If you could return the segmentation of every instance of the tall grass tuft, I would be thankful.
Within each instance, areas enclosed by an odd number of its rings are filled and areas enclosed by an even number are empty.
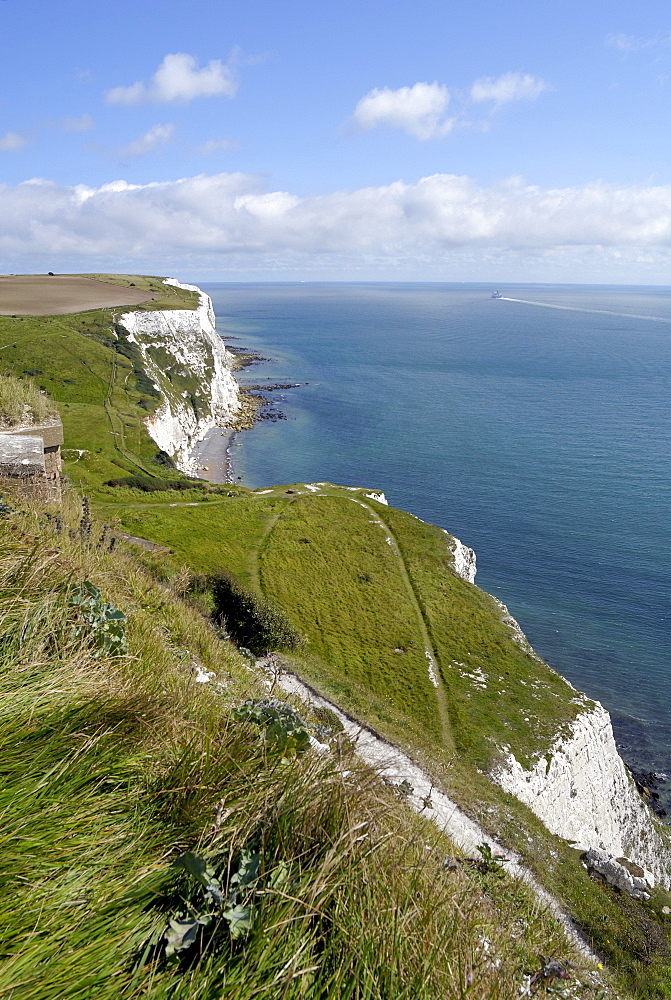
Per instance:
[[[0,378],[0,428],[6,428],[21,425],[31,426],[52,419],[57,416],[57,411],[49,398],[37,388],[30,379],[19,379],[14,377],[9,373],[4,373]]]

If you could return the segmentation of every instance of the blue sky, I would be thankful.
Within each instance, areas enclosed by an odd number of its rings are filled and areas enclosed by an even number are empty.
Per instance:
[[[371,1],[203,2],[84,3],[77,0],[0,0],[0,271],[141,270],[214,280],[315,279],[602,281],[667,284],[671,257],[671,164],[669,134],[671,91],[671,10],[660,2],[501,2]]]

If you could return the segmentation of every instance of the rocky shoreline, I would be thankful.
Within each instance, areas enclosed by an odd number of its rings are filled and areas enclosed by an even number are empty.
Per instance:
[[[275,400],[267,394],[297,388],[305,383],[278,383],[241,385],[238,381],[239,409],[227,427],[212,428],[192,449],[190,455],[193,471],[210,482],[221,484],[231,483],[235,480],[232,448],[237,444],[235,440],[238,432],[250,430],[261,421],[275,422],[288,419],[286,415],[278,406]],[[272,360],[244,348],[231,346],[227,341],[225,345],[227,353],[232,356],[231,371],[237,373],[258,363]]]

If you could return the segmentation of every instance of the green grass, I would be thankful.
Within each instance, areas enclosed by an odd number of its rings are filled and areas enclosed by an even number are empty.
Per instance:
[[[345,680],[355,679],[377,696],[388,700],[400,710],[416,717],[432,737],[439,735],[439,724],[415,609],[409,599],[392,552],[377,524],[372,524],[357,504],[340,497],[302,497],[285,509],[266,540],[259,557],[261,587],[264,593],[289,613],[298,628],[309,635],[311,652],[330,663]]]
[[[257,727],[236,721],[230,710],[243,698],[263,694],[262,678],[177,595],[184,580],[156,582],[129,552],[106,553],[95,524],[89,541],[78,532],[80,509],[70,495],[60,531],[35,510],[0,520],[0,807],[3,814],[0,913],[0,995],[17,1000],[171,998],[258,997],[371,1000],[433,1000],[437,997],[515,1000],[525,975],[538,970],[537,953],[575,962],[574,995],[598,1000],[599,986],[567,944],[554,920],[540,911],[523,884],[466,867],[447,872],[442,863],[454,847],[425,820],[409,812],[370,771],[348,758],[343,772],[336,756],[308,753],[283,763],[264,743]],[[226,892],[245,848],[259,853],[259,880],[246,896],[254,917],[249,933],[236,942],[225,919],[218,917],[184,956],[166,960],[163,936],[171,916],[205,906],[204,891],[171,863],[187,849],[206,857]],[[68,599],[69,587],[87,578],[128,615],[129,656],[100,657],[85,633],[77,634],[78,612]],[[217,684],[196,685],[192,671],[194,663],[217,674]]]
[[[461,754],[480,767],[490,767],[501,746],[509,747],[524,766],[534,757],[546,752],[565,724],[573,720],[578,712],[591,704],[587,698],[577,696],[573,688],[534,654],[514,641],[510,628],[502,622],[500,608],[492,597],[454,574],[447,536],[441,529],[421,521],[402,511],[391,508],[383,514],[394,533],[411,576],[437,653],[442,677],[447,689],[450,714]]]
[[[181,398],[185,391],[193,397],[195,407],[200,405],[198,379],[175,365],[163,367],[159,387],[147,374],[138,347],[123,340],[122,331],[115,331],[116,318],[124,311],[193,308],[199,303],[196,293],[164,285],[159,278],[147,276],[86,275],[157,292],[158,298],[141,306],[94,310],[60,316],[0,316],[0,342],[4,370],[21,379],[29,378],[56,403],[63,421],[66,453],[65,469],[78,484],[88,487],[126,472],[163,473],[154,462],[158,448],[149,436],[144,422],[159,404],[161,391],[170,397]],[[69,455],[74,448],[85,453],[74,458]]]
[[[127,532],[166,544],[200,574],[225,569],[278,604],[310,642],[306,668],[312,681],[328,681],[332,694],[348,692],[360,708],[365,703],[378,722],[395,718],[420,749],[425,745],[440,751],[441,726],[435,690],[430,684],[423,632],[428,635],[445,690],[450,726],[458,756],[481,768],[491,768],[506,746],[524,763],[546,750],[588,700],[579,698],[565,680],[515,640],[494,599],[454,574],[447,537],[442,530],[349,490],[328,486],[323,497],[303,491],[289,494],[282,487],[265,496],[251,493],[196,502],[197,506],[175,506],[175,499],[142,501],[112,507]],[[115,500],[109,491],[96,493],[98,502]],[[401,564],[405,567],[412,591],[409,595]]]
[[[57,416],[57,411],[50,399],[37,389],[30,380],[20,380],[6,373],[0,380],[0,427],[13,427],[19,425],[34,425],[53,418]]]
[[[166,285],[161,277],[146,275],[135,275],[91,273],[82,276],[128,287],[133,286],[140,290],[146,290],[157,295],[156,299],[143,303],[141,307],[144,310],[191,309],[198,308],[198,294],[193,292],[170,285]],[[133,307],[128,307],[127,311],[131,311]]]

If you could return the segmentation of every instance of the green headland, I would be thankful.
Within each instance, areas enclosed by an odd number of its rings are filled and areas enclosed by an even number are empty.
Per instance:
[[[0,356],[8,390],[17,380],[47,394],[63,419],[65,487],[61,505],[46,505],[5,484],[0,549],[2,802],[5,845],[0,998],[366,998],[372,1000],[464,998],[671,996],[669,895],[660,890],[644,903],[589,875],[572,845],[549,833],[531,811],[489,779],[503,753],[512,753],[525,767],[542,757],[591,703],[539,658],[504,619],[499,603],[454,571],[454,540],[441,529],[376,499],[375,484],[214,485],[184,476],[148,434],[146,420],[165,398],[189,399],[196,413],[207,405],[200,380],[170,357],[155,355],[163,376],[148,373],[141,351],[118,322],[121,311],[196,308],[196,295],[150,276],[89,276],[155,296],[146,302],[62,315],[0,315]],[[269,653],[343,711],[411,756],[488,834],[507,845],[567,912],[605,970],[579,951],[525,883],[505,875],[505,863],[481,853],[465,859],[430,820],[431,803],[418,815],[407,806],[407,794],[359,763],[336,717],[285,698],[263,666]]]

